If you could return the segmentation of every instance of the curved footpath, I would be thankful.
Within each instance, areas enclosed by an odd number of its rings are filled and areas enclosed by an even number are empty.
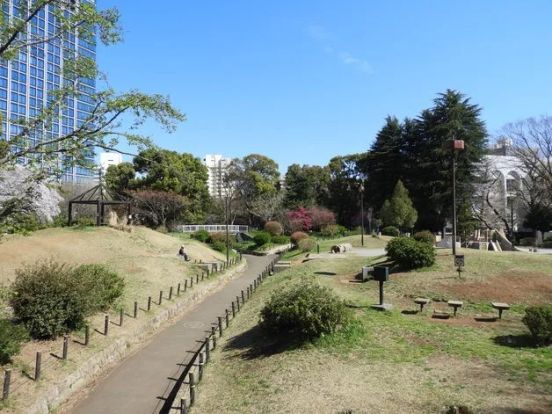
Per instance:
[[[86,397],[72,408],[66,408],[65,412],[80,414],[108,414],[112,413],[153,414],[158,413],[164,404],[164,398],[168,396],[183,369],[192,358],[193,353],[211,330],[212,323],[219,316],[223,316],[230,303],[260,274],[275,256],[256,257],[243,255],[249,265],[241,274],[233,279],[221,290],[209,296],[185,314],[176,323],[155,335],[149,344],[125,360],[115,368],[92,389]]]

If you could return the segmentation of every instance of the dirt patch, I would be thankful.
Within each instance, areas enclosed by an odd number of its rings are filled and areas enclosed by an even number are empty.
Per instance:
[[[468,298],[473,301],[498,301],[510,303],[538,304],[543,303],[548,303],[552,297],[552,277],[542,272],[532,272],[511,270],[496,276],[491,277],[483,281],[449,284],[439,283],[437,290],[446,292],[455,297],[462,298]]]

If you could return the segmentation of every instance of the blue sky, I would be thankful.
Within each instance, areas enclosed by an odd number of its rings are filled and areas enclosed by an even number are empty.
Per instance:
[[[430,105],[436,94],[450,88],[460,90],[483,108],[482,116],[491,135],[507,122],[552,112],[552,1],[540,1],[368,1],[210,0],[198,1],[160,0],[156,2],[129,0],[98,0],[101,8],[117,6],[122,15],[125,42],[108,48],[100,47],[98,60],[112,87],[119,91],[136,88],[146,92],[169,95],[174,105],[186,113],[188,120],[180,125],[175,133],[169,134],[150,123],[143,128],[161,146],[201,157],[207,153],[220,153],[234,157],[261,152],[277,161],[282,172],[292,163],[325,165],[332,156],[365,151],[369,147],[386,116],[413,117]]]

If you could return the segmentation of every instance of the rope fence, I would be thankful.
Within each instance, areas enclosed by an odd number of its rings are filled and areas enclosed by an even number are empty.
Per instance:
[[[247,296],[241,290],[241,297],[236,295],[236,299],[231,301],[230,308],[225,308],[224,315],[216,317],[215,321],[212,325],[211,332],[205,339],[194,354],[180,376],[179,380],[169,395],[160,411],[160,414],[178,413],[183,414],[189,414],[190,410],[194,405],[197,399],[198,389],[197,387],[202,379],[206,364],[208,364],[211,358],[211,351],[215,349],[217,345],[217,337],[222,337],[223,333],[229,326],[231,320],[235,319],[243,307],[266,279],[268,277],[274,274],[274,266],[280,260],[281,254],[279,254],[264,269],[246,288]]]
[[[19,371],[17,376],[14,367],[5,369],[3,374],[2,397],[1,401],[6,402],[12,397],[21,393],[25,386],[39,382],[43,373],[55,368],[67,362],[73,344],[85,347],[90,346],[91,326],[87,324],[84,328],[84,333],[71,336],[67,335],[63,336],[62,346],[58,353],[51,352],[47,353],[41,352],[36,352],[34,361],[21,364],[34,368],[23,369]],[[132,312],[132,319],[138,319],[140,310],[147,313],[151,311],[153,304],[162,305],[164,299],[173,300],[174,296],[179,297],[187,291],[193,288],[194,283],[199,284],[200,277],[198,273],[195,278],[184,279],[183,283],[178,283],[176,290],[176,295],[174,295],[174,287],[170,285],[167,296],[162,289],[159,293],[158,302],[152,301],[152,296],[148,296],[145,309],[139,307],[139,302],[134,300]],[[243,258],[240,254],[228,262],[209,263],[213,269],[201,273],[201,277],[201,281],[208,279],[217,274],[221,273],[242,262]],[[94,329],[97,333],[106,337],[109,336],[110,326],[123,327],[125,315],[131,316],[122,307],[117,314],[117,322],[112,321],[109,314],[105,314],[102,329]],[[32,374],[28,371],[32,369]]]

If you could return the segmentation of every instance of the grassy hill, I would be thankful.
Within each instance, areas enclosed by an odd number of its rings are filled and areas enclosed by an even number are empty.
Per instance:
[[[38,231],[29,236],[12,236],[0,242],[0,284],[8,285],[15,277],[15,270],[26,264],[42,259],[53,259],[57,261],[75,264],[92,263],[100,263],[105,264],[125,278],[126,287],[124,297],[125,304],[129,304],[136,298],[182,281],[183,276],[195,274],[197,269],[192,263],[185,263],[177,257],[179,246],[184,245],[192,260],[215,261],[225,260],[223,255],[196,241],[164,234],[142,227],[134,228],[132,234],[106,227],[97,228],[91,227],[82,229],[74,228],[55,228]]]
[[[176,286],[203,271],[193,261],[223,261],[225,257],[207,246],[182,235],[166,235],[144,228],[137,228],[131,233],[104,227],[100,228],[55,228],[38,231],[29,236],[7,236],[0,244],[0,318],[10,318],[10,312],[7,303],[7,288],[15,277],[15,270],[36,260],[49,259],[72,264],[103,263],[124,277],[125,282],[124,294],[108,312],[111,319],[108,336],[103,335],[104,314],[99,313],[87,319],[90,326],[91,337],[89,346],[83,346],[84,330],[72,332],[68,360],[60,361],[59,356],[62,345],[62,338],[45,341],[30,341],[24,344],[20,353],[13,358],[13,362],[1,368],[12,368],[12,387],[8,402],[0,401],[0,413],[24,413],[33,412],[31,405],[57,404],[122,358],[145,341],[161,327],[188,310],[204,297],[222,286],[231,277],[230,273],[219,273],[196,284],[186,292],[177,297]],[[32,381],[36,352],[42,352],[43,373],[39,382]],[[192,262],[184,262],[176,255],[181,245],[185,245]],[[138,318],[132,317],[134,301],[138,302],[139,307]],[[124,325],[119,324],[119,309],[124,310]],[[151,312],[146,309],[148,296],[152,297]],[[160,290],[164,292],[162,305],[157,304]],[[172,300],[167,299],[170,286],[174,289]]]
[[[435,266],[418,271],[393,273],[385,288],[386,300],[395,306],[391,312],[378,312],[369,307],[378,300],[377,282],[357,283],[355,277],[363,264],[385,260],[351,257],[347,260],[325,259],[299,264],[268,279],[232,322],[216,351],[199,387],[199,398],[193,411],[225,413],[289,412],[346,413],[391,413],[408,412],[441,413],[446,405],[464,405],[483,413],[549,413],[552,409],[552,347],[536,348],[531,345],[521,319],[526,305],[552,302],[552,257],[518,253],[495,253],[461,249],[466,256],[466,269],[460,280],[455,272],[450,251],[440,251]],[[258,326],[260,310],[271,294],[298,280],[302,276],[313,277],[343,298],[354,313],[354,322],[342,331],[299,347],[287,346],[263,335]],[[448,310],[448,299],[463,299],[464,305],[457,317],[446,320],[431,318],[433,309]],[[513,307],[499,320],[493,320],[497,312],[488,304],[491,300],[509,302]],[[412,299],[418,295],[432,298],[432,303],[420,314]]]

